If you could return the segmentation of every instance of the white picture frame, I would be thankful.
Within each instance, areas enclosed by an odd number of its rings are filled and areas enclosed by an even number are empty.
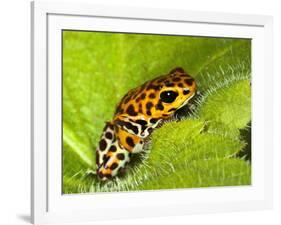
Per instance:
[[[31,202],[32,222],[36,224],[126,218],[180,215],[192,213],[219,212],[245,210],[265,209],[272,208],[273,196],[273,116],[273,112],[272,17],[268,16],[202,12],[192,12],[180,10],[171,10],[140,8],[111,7],[99,5],[60,2],[34,1],[32,5],[32,122],[32,175],[32,195]],[[84,30],[121,31],[179,34],[189,34],[201,36],[222,36],[252,38],[253,42],[252,61],[253,76],[252,81],[252,99],[253,121],[252,148],[256,150],[253,154],[253,164],[252,185],[244,187],[235,187],[162,191],[150,191],[127,193],[116,193],[112,194],[100,193],[96,195],[87,194],[67,195],[61,195],[61,140],[60,136],[61,128],[61,97],[61,82],[57,75],[60,71],[61,57],[59,42],[61,29],[73,29],[74,28]],[[189,31],[184,31],[183,26],[188,26]],[[119,202],[118,206],[111,204],[114,202]],[[106,209],[110,210],[110,215]]]

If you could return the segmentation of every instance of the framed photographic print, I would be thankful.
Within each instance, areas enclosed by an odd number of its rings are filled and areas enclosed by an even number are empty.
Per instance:
[[[272,154],[273,150],[272,91],[273,82],[272,65],[272,18],[268,16],[225,14],[174,10],[111,7],[98,5],[36,1],[32,3],[32,154],[32,219],[34,224],[120,218],[147,217],[166,215],[260,209],[272,208]]]

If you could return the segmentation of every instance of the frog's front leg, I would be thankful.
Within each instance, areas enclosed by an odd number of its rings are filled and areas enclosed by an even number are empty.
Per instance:
[[[125,169],[126,165],[130,162],[131,156],[132,153],[136,153],[142,151],[143,147],[143,139],[135,135],[128,132],[121,127],[117,126],[113,123],[107,123],[104,129],[99,145],[96,152],[97,166],[97,173],[98,177],[102,180],[106,180],[118,175],[121,171]]]
[[[115,119],[114,123],[122,129],[128,132],[129,133],[139,137],[142,139],[144,139],[148,137],[156,127],[157,127],[163,123],[163,119],[161,118],[151,118],[146,120],[142,117],[140,117],[130,118],[122,115]]]
[[[131,153],[138,153],[142,151],[143,151],[144,139],[136,135],[129,132],[121,127],[118,127],[117,132],[117,139],[119,142],[120,146],[121,146]]]

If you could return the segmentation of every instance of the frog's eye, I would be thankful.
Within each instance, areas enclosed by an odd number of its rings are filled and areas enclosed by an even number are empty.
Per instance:
[[[174,91],[163,91],[160,95],[160,100],[161,98],[162,102],[166,103],[170,103],[174,102],[178,95],[178,93]]]

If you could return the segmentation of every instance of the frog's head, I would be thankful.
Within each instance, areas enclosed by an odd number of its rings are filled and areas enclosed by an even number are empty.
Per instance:
[[[196,91],[196,85],[195,80],[182,69],[178,67],[170,71],[170,73],[166,75],[157,78],[153,80],[147,85],[146,89],[148,93],[148,98],[146,104],[147,105],[151,102],[154,107],[151,107],[152,113],[156,117],[167,117],[188,103],[189,100],[195,95]],[[150,98],[154,96],[156,98]]]
[[[145,83],[139,87],[131,90],[125,95],[120,103],[117,108],[116,112],[116,116],[121,115],[128,117],[132,119],[137,119],[148,120],[152,118],[166,118],[170,116],[177,110],[186,105],[191,98],[195,95],[196,91],[196,84],[194,79],[189,75],[181,68],[177,67],[169,72],[167,75],[157,77],[152,80]]]

